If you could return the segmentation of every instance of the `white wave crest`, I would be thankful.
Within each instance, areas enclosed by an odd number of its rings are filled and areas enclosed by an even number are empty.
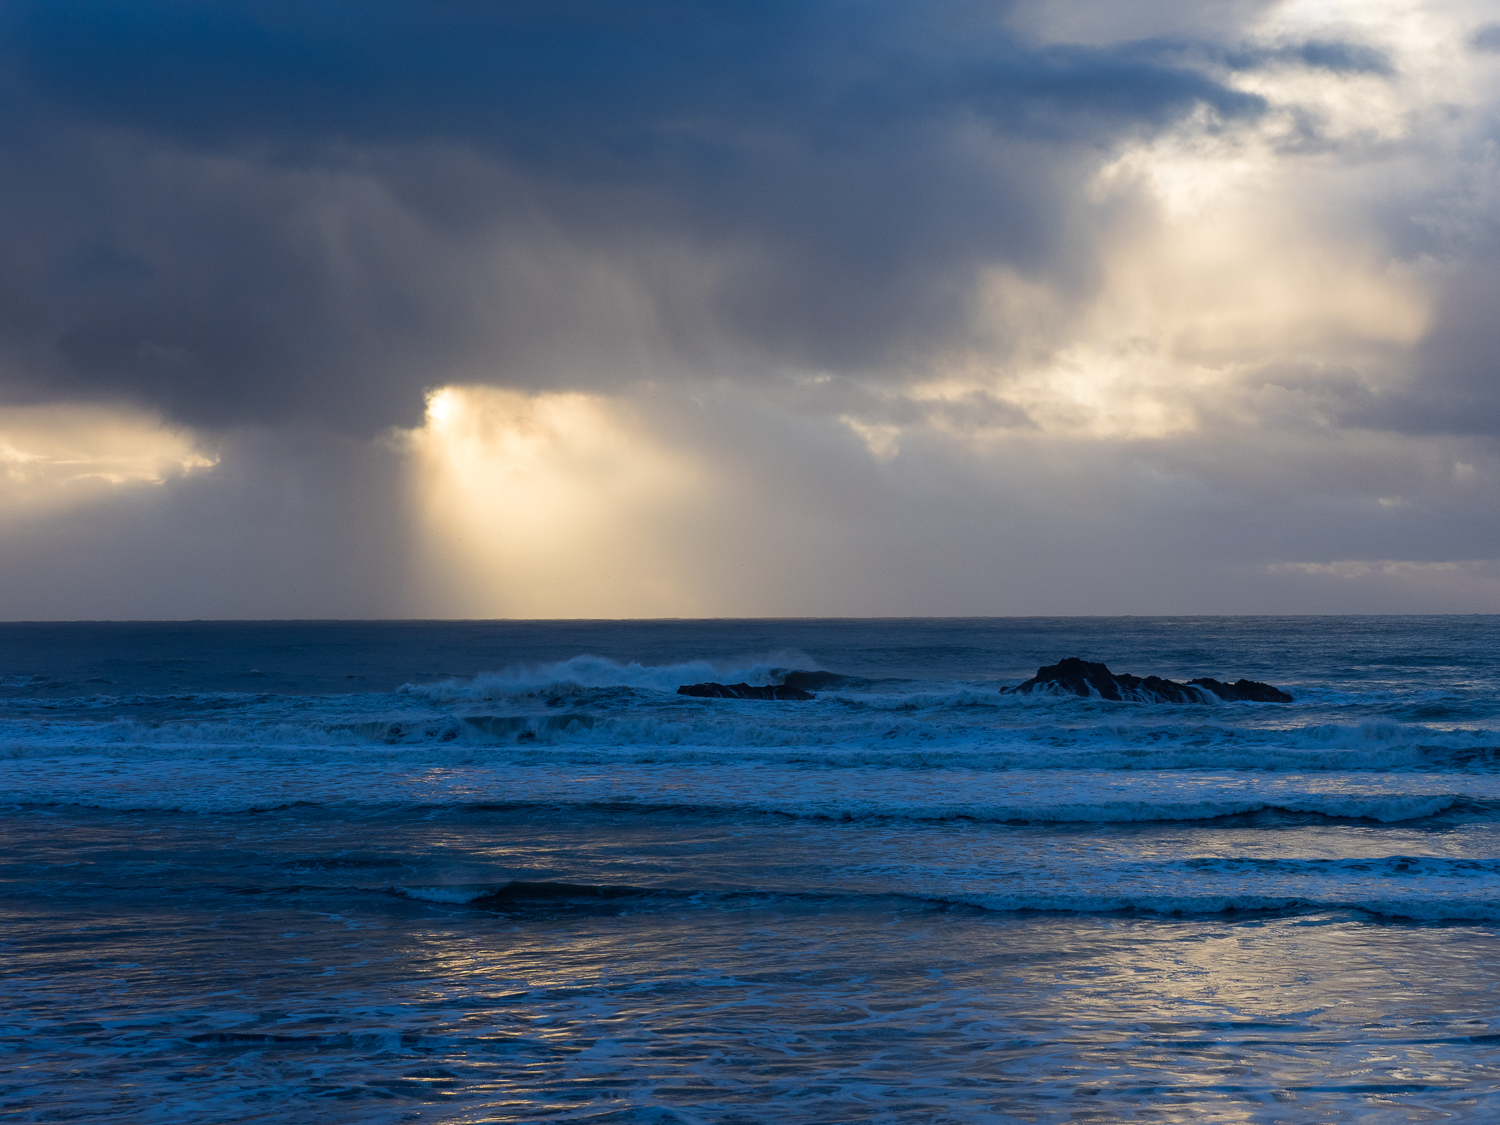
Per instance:
[[[635,661],[624,663],[604,657],[583,655],[552,664],[509,668],[500,672],[481,673],[469,681],[449,680],[431,684],[405,684],[398,691],[445,703],[502,699],[554,689],[620,687],[674,693],[680,685],[709,681],[740,682],[761,686],[777,683],[788,670],[814,670],[815,664],[802,653],[782,652],[736,664],[724,664],[702,659],[669,665],[645,665]]]

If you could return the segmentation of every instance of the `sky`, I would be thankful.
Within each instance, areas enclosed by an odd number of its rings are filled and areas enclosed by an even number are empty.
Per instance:
[[[1478,0],[635,0],[8,0],[0,12],[0,615],[3,619],[628,617],[1500,612],[1500,21]]]

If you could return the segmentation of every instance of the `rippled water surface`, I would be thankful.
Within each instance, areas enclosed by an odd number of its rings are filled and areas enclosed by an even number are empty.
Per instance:
[[[665,1122],[1497,1121],[1500,1107],[1500,618],[1469,617],[603,623],[0,625],[1,1111],[16,1120]],[[1045,664],[1073,654],[1141,675],[1264,679],[1292,693],[1293,704],[1156,705],[1001,693]],[[777,683],[791,669],[840,673],[812,702],[695,699],[674,694],[681,682]]]

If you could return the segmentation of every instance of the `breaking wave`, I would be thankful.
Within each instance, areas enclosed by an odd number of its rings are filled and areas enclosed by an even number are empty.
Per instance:
[[[674,693],[680,685],[706,681],[743,682],[760,686],[782,683],[789,672],[817,670],[813,661],[801,653],[783,652],[733,665],[700,660],[661,666],[645,665],[633,660],[626,663],[603,657],[583,655],[552,664],[510,668],[500,672],[482,673],[469,680],[447,680],[435,684],[403,684],[399,692],[445,703],[486,701],[567,691],[571,689],[626,688]]]

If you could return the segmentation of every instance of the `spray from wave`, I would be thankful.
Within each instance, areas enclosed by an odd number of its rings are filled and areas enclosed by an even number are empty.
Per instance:
[[[399,690],[403,693],[445,703],[491,700],[550,691],[566,692],[571,689],[625,688],[674,693],[680,685],[713,680],[767,686],[782,683],[789,672],[816,670],[816,664],[803,653],[787,651],[731,663],[697,660],[668,665],[646,665],[636,661],[626,663],[592,655],[582,655],[552,664],[510,667],[500,672],[482,673],[467,681],[453,679],[431,684],[405,684]]]

